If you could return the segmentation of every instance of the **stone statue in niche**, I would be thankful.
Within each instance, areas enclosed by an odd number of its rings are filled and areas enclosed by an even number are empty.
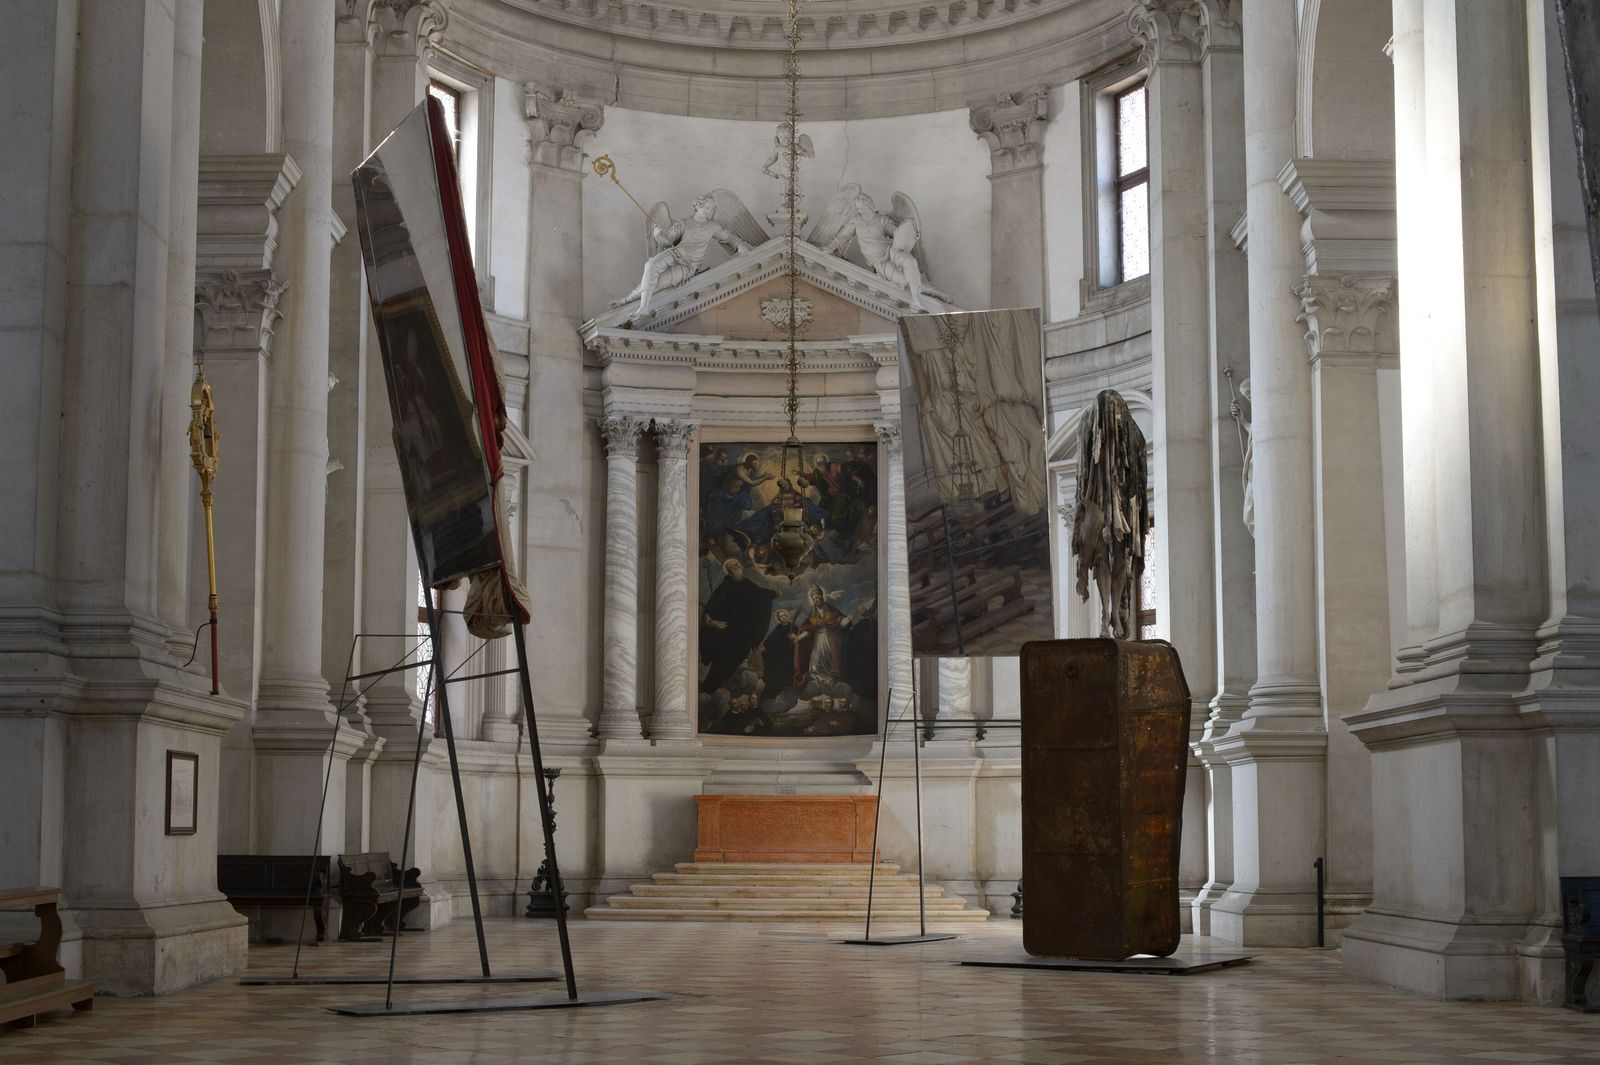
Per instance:
[[[1243,502],[1242,511],[1243,521],[1250,533],[1254,536],[1253,455],[1253,436],[1251,411],[1251,391],[1249,378],[1244,378],[1239,382],[1237,394],[1233,395],[1229,405],[1229,413],[1235,420],[1239,433],[1242,459],[1241,472]],[[1232,389],[1232,370],[1229,366],[1224,372]]]
[[[650,252],[639,283],[628,295],[612,302],[611,306],[619,307],[635,299],[639,301],[634,314],[636,320],[649,314],[654,295],[659,291],[680,285],[705,269],[705,260],[711,244],[715,242],[741,255],[768,240],[768,234],[735,193],[725,189],[715,189],[692,202],[688,219],[674,220],[666,202],[657,202],[647,214],[647,245]]]
[[[1087,601],[1089,580],[1093,577],[1101,608],[1101,636],[1127,641],[1136,637],[1137,608],[1134,596],[1144,569],[1144,543],[1153,521],[1148,504],[1148,476],[1145,438],[1119,393],[1109,388],[1099,393],[1080,440],[1077,493],[1072,524],[1072,549],[1077,562],[1077,594]]]
[[[948,298],[929,285],[920,217],[914,204],[904,192],[894,192],[889,212],[880,212],[871,197],[865,194],[858,183],[846,183],[835,193],[821,219],[806,238],[809,243],[872,269],[878,276],[909,293],[912,305],[919,311],[931,312],[923,298],[925,294],[947,302]]]

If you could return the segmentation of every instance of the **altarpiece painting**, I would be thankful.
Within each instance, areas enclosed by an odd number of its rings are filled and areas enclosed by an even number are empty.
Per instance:
[[[699,730],[704,733],[744,736],[814,737],[876,734],[878,721],[879,603],[877,448],[874,443],[830,442],[806,446],[801,472],[785,477],[780,443],[702,443],[699,458]],[[792,570],[769,547],[785,507],[801,509],[812,547]]]

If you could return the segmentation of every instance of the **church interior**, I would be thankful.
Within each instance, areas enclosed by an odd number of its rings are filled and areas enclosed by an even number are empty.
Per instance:
[[[5,507],[0,507],[0,1060],[11,1062],[1015,1062],[1600,1062],[1600,107],[1600,15],[1579,0],[692,0],[35,0],[9,6],[0,219]],[[1073,645],[1117,656],[1099,680],[1044,653]],[[1110,955],[1038,945],[1059,929],[1126,942]],[[476,495],[438,511],[457,439]],[[1170,710],[1172,758],[1139,770],[1159,732],[1139,697]],[[1150,858],[1100,883],[1099,845]],[[1106,772],[1087,762],[1114,717]]]

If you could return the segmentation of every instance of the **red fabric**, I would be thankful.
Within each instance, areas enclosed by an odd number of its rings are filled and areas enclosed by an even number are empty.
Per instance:
[[[441,104],[430,96],[426,100],[432,153],[436,169],[446,238],[471,379],[474,404],[491,487],[498,497],[502,473],[501,442],[507,413],[494,364],[477,286],[453,152]],[[502,559],[500,578],[507,603],[514,604],[519,619],[526,624],[532,617],[512,585],[505,561],[510,558],[503,530],[497,527]]]

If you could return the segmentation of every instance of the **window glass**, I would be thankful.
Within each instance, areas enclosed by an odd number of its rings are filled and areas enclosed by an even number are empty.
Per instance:
[[[1148,182],[1144,181],[1119,193],[1119,225],[1121,250],[1120,273],[1123,280],[1130,280],[1149,274],[1149,219]]]
[[[1120,95],[1117,100],[1118,162],[1118,177],[1126,178],[1148,167],[1146,107],[1146,88],[1143,84]]]
[[[459,160],[460,149],[461,93],[447,84],[431,80],[428,84],[427,93],[439,102],[444,112],[445,121],[452,148]]]

